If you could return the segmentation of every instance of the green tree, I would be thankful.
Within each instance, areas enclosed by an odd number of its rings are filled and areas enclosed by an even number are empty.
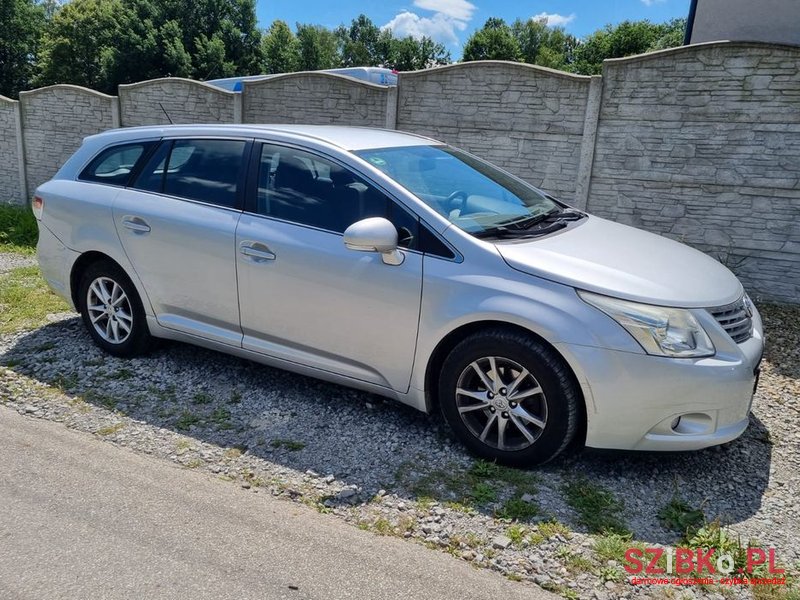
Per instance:
[[[199,79],[210,79],[235,76],[236,70],[236,64],[231,60],[226,60],[226,46],[221,32],[217,32],[210,38],[203,34],[196,40],[196,54],[194,58],[194,72]]]
[[[296,71],[300,60],[300,43],[285,21],[277,20],[272,23],[263,38],[264,71],[268,73],[284,73]]]
[[[577,38],[565,32],[564,27],[551,27],[547,25],[546,19],[528,19],[527,21],[517,20],[511,26],[512,34],[519,44],[521,52],[521,59],[525,62],[556,69],[569,70],[574,58],[575,49],[578,44]]]
[[[666,49],[683,45],[686,26],[686,18],[675,18],[661,25],[662,31],[661,35],[651,46],[648,50],[653,51]]]
[[[514,36],[511,28],[501,18],[489,18],[482,28],[474,32],[467,41],[464,47],[463,61],[486,60],[504,60],[517,61],[521,59],[522,53],[519,43]]]
[[[19,91],[28,88],[34,72],[34,61],[38,51],[39,39],[45,24],[45,11],[32,0],[1,0],[0,5],[0,95],[16,97]]]
[[[118,84],[165,76],[178,76],[202,79],[260,73],[262,60],[260,33],[257,28],[254,0],[72,0],[57,9],[43,36],[38,83],[74,83],[113,93]]]
[[[369,18],[362,14],[352,21],[349,28],[343,25],[336,29],[335,33],[339,41],[340,51],[342,59],[342,66],[348,67],[355,66],[381,66],[386,56],[387,49],[386,44],[386,36],[381,40],[381,30]]]
[[[400,71],[418,70],[451,63],[450,54],[442,44],[434,42],[431,38],[425,37],[418,39],[409,36],[401,39],[393,38],[389,55],[385,65]]]
[[[298,69],[303,71],[312,70],[332,69],[340,66],[341,60],[338,53],[337,38],[333,32],[321,26],[298,23],[296,35],[299,45],[299,54]]]
[[[113,92],[114,84],[112,74],[115,55],[114,48],[119,30],[118,16],[125,10],[120,0],[72,0],[57,11],[48,25],[42,40],[40,59],[40,72],[36,80],[37,86],[59,83],[71,83],[106,92]]]
[[[609,58],[618,58],[643,53],[657,49],[662,49],[682,44],[682,31],[686,21],[682,19],[677,19],[665,24],[654,24],[648,21],[625,21],[615,26],[609,25],[588,36],[575,50],[575,71],[585,74],[596,74],[602,72],[602,61]]]

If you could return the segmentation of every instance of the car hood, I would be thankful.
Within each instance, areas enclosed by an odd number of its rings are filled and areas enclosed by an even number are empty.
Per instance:
[[[505,261],[514,269],[581,289],[630,300],[665,306],[692,308],[721,306],[736,301],[743,293],[742,285],[729,269],[711,257],[687,246],[664,237],[596,217],[591,216],[555,235],[518,242],[502,242],[495,245]]]

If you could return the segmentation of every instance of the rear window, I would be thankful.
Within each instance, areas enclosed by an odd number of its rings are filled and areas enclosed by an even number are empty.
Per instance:
[[[214,139],[195,139],[165,142],[153,155],[133,185],[137,189],[158,192],[226,207],[235,207],[240,180],[243,170],[244,153],[247,146],[246,141]]]
[[[152,146],[155,142],[139,142],[121,145],[105,149],[95,157],[79,176],[80,180],[119,186],[125,186],[137,164]]]

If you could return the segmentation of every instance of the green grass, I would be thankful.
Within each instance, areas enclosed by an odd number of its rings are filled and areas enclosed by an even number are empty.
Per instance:
[[[480,508],[495,503],[500,503],[494,511],[495,516],[504,519],[526,521],[540,512],[535,502],[526,502],[521,499],[526,494],[535,495],[538,489],[538,477],[531,472],[504,467],[488,461],[477,460],[466,470],[455,467],[431,470],[415,476],[411,475],[414,465],[406,462],[396,473],[396,483],[405,487],[418,498],[429,498],[466,513],[474,512]]]
[[[274,439],[270,442],[270,446],[274,448],[282,448],[291,451],[297,451],[301,450],[305,448],[305,443],[298,441],[287,439],[276,438],[278,439]]]
[[[116,370],[110,373],[107,377],[109,379],[121,381],[132,379],[134,376],[134,372],[130,369],[124,367]]]
[[[125,423],[116,423],[116,424],[103,427],[98,429],[96,433],[101,436],[107,436],[112,435],[117,432],[121,430],[125,427]]]
[[[183,411],[176,421],[175,424],[176,428],[180,430],[188,430],[192,426],[201,424],[202,420],[199,416],[195,414],[188,411]]]
[[[634,547],[644,549],[644,545],[638,543],[632,542],[631,536],[627,534],[611,533],[596,536],[593,549],[596,556],[603,562],[610,560],[621,562],[625,561],[625,553],[629,548]]]
[[[9,333],[38,327],[45,323],[48,314],[66,311],[70,309],[63,300],[51,292],[42,278],[38,267],[22,267],[0,275],[0,334]]]
[[[589,481],[584,477],[579,477],[565,484],[563,490],[567,503],[576,511],[579,522],[585,526],[591,533],[612,533],[624,534],[629,533],[621,517],[624,506],[610,491]]]
[[[230,420],[231,418],[231,412],[227,408],[219,407],[213,411],[209,417],[209,420],[216,425],[218,429],[225,430],[232,429],[233,426]]]
[[[506,501],[495,513],[497,517],[505,519],[520,520],[529,520],[538,514],[539,510],[536,504],[522,500],[520,497],[513,497]]]
[[[705,520],[705,516],[702,510],[693,508],[676,495],[663,507],[658,511],[658,517],[662,524],[667,528],[687,536],[701,527]]]
[[[12,252],[30,255],[34,253],[38,237],[38,230],[35,218],[28,207],[0,203],[0,252]]]
[[[506,535],[512,542],[515,546],[520,547],[528,534],[528,529],[518,524],[516,524],[509,527],[506,531]]]
[[[192,401],[193,404],[208,404],[214,401],[213,400],[212,396],[206,392],[201,391],[194,394]]]
[[[118,402],[118,398],[104,392],[96,390],[88,390],[83,396],[85,401],[97,406],[101,406],[107,409],[112,410],[116,409]]]

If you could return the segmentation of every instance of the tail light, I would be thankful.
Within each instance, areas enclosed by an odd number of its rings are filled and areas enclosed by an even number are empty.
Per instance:
[[[37,220],[41,220],[43,212],[44,204],[44,200],[41,196],[35,195],[33,198],[31,206],[32,206],[32,210]]]

